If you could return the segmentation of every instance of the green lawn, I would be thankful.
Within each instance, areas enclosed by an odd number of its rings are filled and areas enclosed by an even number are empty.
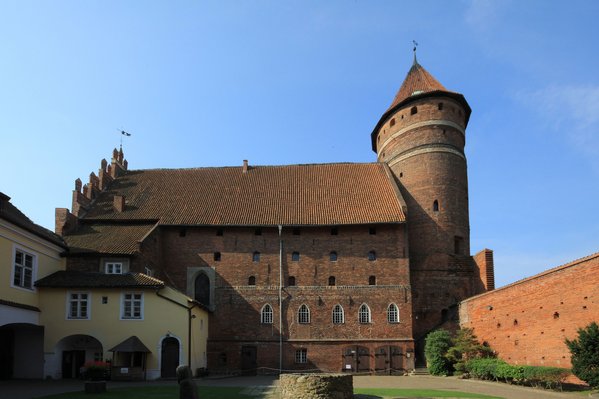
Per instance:
[[[146,399],[178,399],[178,387],[174,386],[152,386],[150,387],[141,387],[119,388],[111,389],[107,392],[102,394],[87,394],[83,392],[74,392],[48,396],[44,396],[43,399],[133,399],[141,398]],[[503,399],[498,397],[469,393],[454,391],[406,389],[397,389],[391,388],[387,389],[371,388],[356,388],[353,393],[364,395],[363,398],[370,398],[374,399],[406,397],[414,398],[418,397],[437,398],[444,398],[448,397],[457,398]],[[246,388],[242,387],[200,387],[199,391],[201,399],[233,399],[240,398],[265,399],[265,397],[259,396],[250,396],[240,393]]]

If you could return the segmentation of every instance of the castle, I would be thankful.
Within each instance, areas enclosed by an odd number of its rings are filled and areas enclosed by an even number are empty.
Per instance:
[[[114,270],[152,274],[210,309],[206,367],[215,372],[276,372],[282,370],[313,370],[357,372],[401,372],[423,362],[422,345],[424,336],[433,329],[456,322],[459,302],[494,288],[492,251],[484,250],[472,257],[470,253],[467,163],[464,151],[470,108],[463,95],[447,89],[415,60],[393,101],[372,130],[371,139],[377,162],[263,166],[255,166],[244,160],[242,166],[183,169],[130,170],[122,150],[114,150],[111,162],[102,161],[98,175],[91,173],[88,184],[76,180],[72,209],[56,209],[56,231],[68,244],[67,270],[93,272]]]

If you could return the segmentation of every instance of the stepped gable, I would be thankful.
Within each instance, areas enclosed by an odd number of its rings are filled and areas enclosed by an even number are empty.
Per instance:
[[[268,166],[219,167],[186,169],[161,169],[128,171],[123,175],[115,179],[109,187],[101,193],[83,218],[83,223],[110,221],[158,223],[164,225],[330,225],[380,223],[405,223],[404,202],[386,164],[380,163],[355,164],[351,163]],[[114,201],[116,197],[124,199],[124,205],[115,210]]]

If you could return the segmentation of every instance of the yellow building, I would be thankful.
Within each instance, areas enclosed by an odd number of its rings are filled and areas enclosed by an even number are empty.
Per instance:
[[[15,378],[43,378],[43,346],[44,328],[41,319],[39,295],[34,283],[38,279],[60,270],[64,270],[65,261],[60,255],[67,249],[61,237],[32,222],[10,202],[10,197],[0,192],[0,379]]]
[[[46,328],[44,348],[45,356],[45,375],[55,378],[77,378],[84,363],[95,360],[110,361],[113,379],[141,379],[174,378],[176,367],[180,364],[189,364],[193,370],[206,367],[206,345],[208,329],[208,313],[202,306],[185,295],[169,287],[162,281],[142,273],[109,274],[101,272],[59,271],[36,282],[40,295],[41,320]]]
[[[182,293],[165,285],[163,281],[142,273],[129,273],[127,256],[135,254],[134,250],[122,258],[109,260],[98,272],[84,272],[65,270],[65,256],[70,250],[61,237],[32,222],[10,202],[10,198],[0,192],[0,379],[17,378],[79,378],[85,362],[103,360],[111,363],[111,374],[113,379],[150,379],[175,377],[175,369],[180,364],[189,364],[194,371],[206,367],[206,346],[208,330],[208,314],[204,307]]]

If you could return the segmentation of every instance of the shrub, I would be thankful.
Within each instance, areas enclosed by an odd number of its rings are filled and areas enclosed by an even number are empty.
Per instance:
[[[479,358],[495,357],[491,348],[479,343],[471,328],[463,328],[458,331],[453,339],[453,346],[449,348],[446,356],[452,364],[455,371],[462,373],[466,371],[465,363],[469,360]]]
[[[449,332],[442,330],[437,330],[428,334],[425,340],[425,358],[426,356],[428,370],[431,375],[448,375],[451,371],[451,364],[446,356],[448,351],[452,344]]]
[[[599,325],[595,322],[593,322],[586,327],[578,329],[578,337],[573,340],[566,339],[565,342],[569,349],[572,355],[571,361],[572,363],[572,371],[577,377],[586,382],[593,388],[599,388]]]
[[[569,374],[568,369],[549,367],[518,365],[511,365],[499,359],[491,358],[472,359],[466,363],[466,368],[470,375],[480,379],[501,381],[523,385],[529,385],[537,387],[552,388],[559,387],[564,380]]]

